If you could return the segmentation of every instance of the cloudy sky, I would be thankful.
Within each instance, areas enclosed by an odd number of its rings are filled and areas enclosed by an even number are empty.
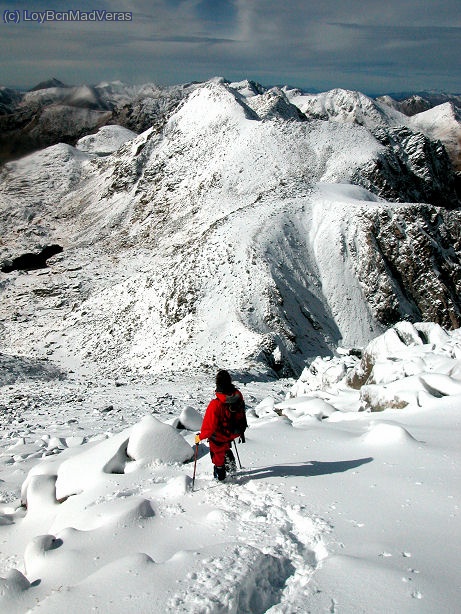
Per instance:
[[[128,83],[152,82],[170,84],[204,80],[219,75],[231,80],[252,79],[266,85],[287,84],[307,89],[326,90],[336,86],[376,93],[431,89],[461,92],[461,0],[162,0],[69,2],[0,2],[0,85],[28,87],[53,76],[69,84],[94,83],[119,79]],[[69,10],[130,12],[133,20],[124,22],[102,21],[94,22],[32,21],[33,12]]]

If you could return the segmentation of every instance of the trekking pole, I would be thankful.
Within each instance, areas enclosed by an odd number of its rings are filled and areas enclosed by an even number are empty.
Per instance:
[[[234,438],[234,441],[233,439],[235,450],[238,460],[240,468],[241,469],[243,468],[241,463],[237,448],[236,442]]]
[[[195,444],[194,466],[194,467],[192,483],[192,488],[191,490],[193,493],[194,489],[195,480],[196,472],[196,467],[197,463],[198,451],[199,444]]]

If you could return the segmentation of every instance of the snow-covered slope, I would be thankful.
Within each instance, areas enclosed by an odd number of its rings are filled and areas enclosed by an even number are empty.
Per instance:
[[[373,164],[386,149],[363,125],[316,120],[304,121],[281,91],[274,90],[247,98],[218,78],[192,92],[166,122],[162,132],[151,129],[123,145],[112,155],[97,160],[69,146],[59,145],[4,167],[1,184],[3,259],[55,244],[65,248],[50,270],[3,276],[2,312],[5,344],[22,354],[47,355],[67,366],[97,365],[102,370],[164,371],[227,363],[235,368],[264,364],[283,372],[301,369],[307,358],[331,353],[337,344],[362,345],[385,325],[402,317],[434,319],[448,326],[459,322],[458,290],[460,269],[455,243],[457,211],[449,215],[430,206],[392,205],[349,183],[359,170]],[[453,237],[453,249],[447,254],[443,242]],[[416,245],[421,260],[417,263],[410,257]]]
[[[448,332],[433,324],[401,322],[370,342],[361,359],[345,353],[333,360],[316,360],[298,381],[236,381],[247,402],[249,427],[245,445],[237,445],[242,468],[226,483],[214,483],[207,443],[200,443],[192,492],[194,430],[175,428],[185,415],[199,418],[212,393],[212,379],[179,375],[152,383],[120,381],[115,385],[100,379],[12,382],[0,389],[3,437],[0,441],[0,610],[9,613],[73,611],[150,612],[296,613],[337,611],[411,613],[456,612],[459,604],[458,573],[460,558],[459,493],[461,368],[461,341],[459,331]]]
[[[317,94],[306,94],[296,90],[286,90],[287,98],[309,117],[343,123],[355,123],[365,126],[372,131],[379,129],[389,129],[407,127],[416,132],[420,132],[426,137],[432,140],[440,140],[446,148],[454,165],[456,170],[459,170],[459,160],[461,145],[461,128],[460,119],[456,112],[452,103],[448,102],[438,105],[433,108],[424,107],[424,111],[419,113],[413,113],[411,117],[399,110],[398,104],[389,97],[381,97],[377,99],[372,99],[359,92],[340,89],[336,89]]]
[[[132,131],[117,125],[108,125],[100,128],[96,134],[87,135],[78,140],[76,147],[78,150],[101,156],[109,155],[117,150],[126,142],[134,139],[137,135]]]

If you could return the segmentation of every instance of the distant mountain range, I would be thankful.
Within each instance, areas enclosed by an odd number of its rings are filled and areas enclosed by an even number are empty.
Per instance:
[[[117,124],[139,133],[153,125],[161,126],[165,119],[188,94],[201,84],[197,82],[165,87],[155,85],[151,83],[137,86],[126,85],[120,82],[102,83],[97,85],[69,86],[54,77],[38,84],[27,92],[0,87],[0,163],[17,158],[36,150],[60,142],[75,145],[78,139],[108,124]],[[414,115],[445,103],[450,103],[459,122],[461,115],[461,95],[438,92],[407,92],[380,96],[374,100],[393,108],[408,116]],[[273,89],[301,92],[292,88],[267,88],[255,82],[246,81],[248,89],[257,95]]]

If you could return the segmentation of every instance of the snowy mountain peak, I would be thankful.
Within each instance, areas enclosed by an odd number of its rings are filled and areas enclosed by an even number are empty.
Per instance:
[[[262,94],[256,94],[247,100],[247,104],[256,112],[260,119],[280,119],[286,121],[292,120],[297,121],[307,121],[306,117],[295,104],[290,103],[284,92],[278,88],[274,88]]]
[[[233,82],[229,84],[231,88],[237,91],[242,95],[247,98],[264,93],[267,90],[262,85],[254,81],[248,80],[244,80],[239,82]]]
[[[257,119],[257,117],[243,101],[243,97],[237,96],[224,81],[210,81],[201,87],[192,92],[169,122],[169,127],[180,124],[184,133],[190,129],[199,130],[205,126],[218,125],[225,120],[239,122],[247,118]]]
[[[316,94],[299,94],[287,92],[291,102],[300,108],[302,112],[311,117],[326,120],[341,122],[355,123],[373,129],[379,126],[397,123],[401,123],[401,113],[369,98],[360,92],[341,89],[334,89],[327,92]]]
[[[50,79],[49,80],[43,81],[38,84],[30,89],[29,91],[36,91],[45,89],[56,88],[65,88],[70,87],[54,77]]]

